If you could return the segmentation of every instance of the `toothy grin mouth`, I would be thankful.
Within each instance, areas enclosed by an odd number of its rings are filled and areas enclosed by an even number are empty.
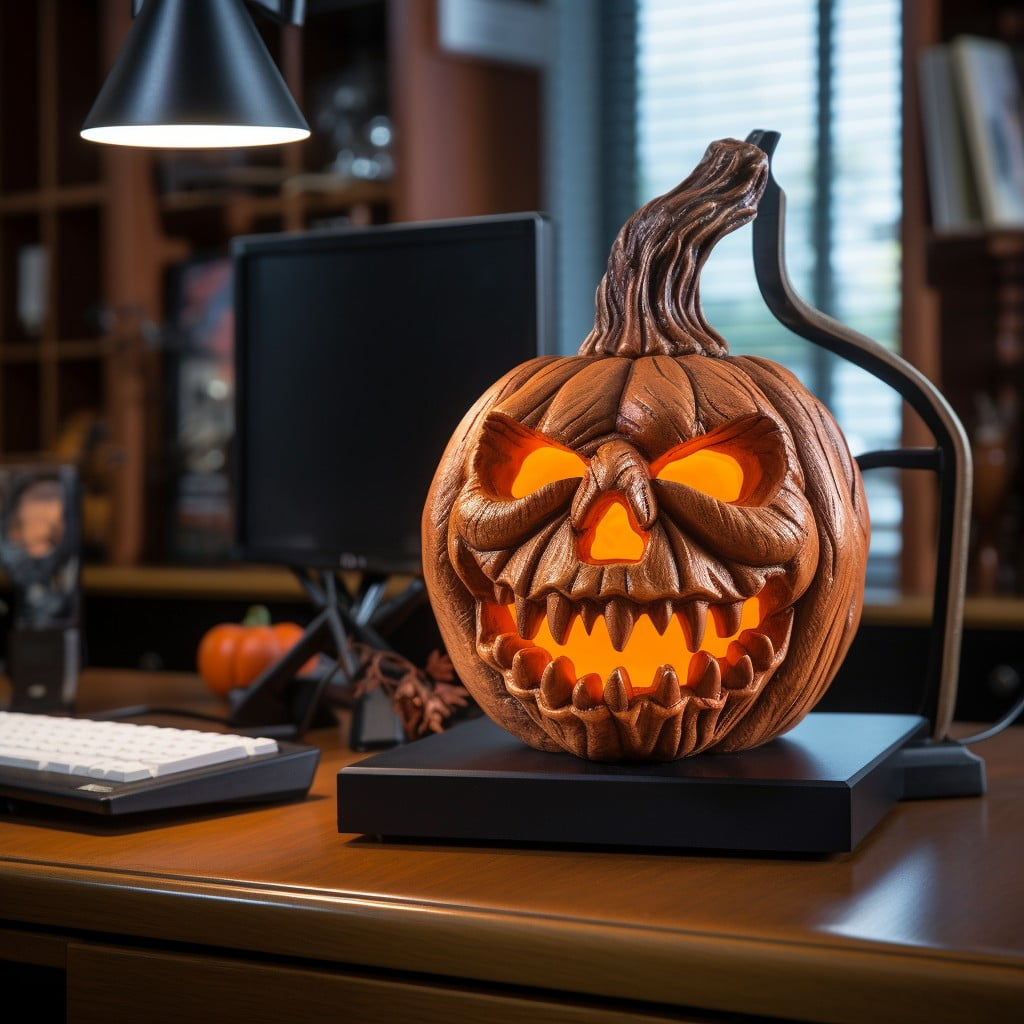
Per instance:
[[[727,693],[754,693],[786,656],[793,609],[772,610],[762,593],[747,600],[711,605],[701,600],[682,601],[667,600],[641,606],[622,598],[610,598],[602,604],[591,602],[574,603],[554,592],[543,603],[518,599],[514,605],[485,602],[479,605],[478,642],[481,655],[501,672],[511,693],[521,699],[528,695],[552,710],[570,705],[579,712],[603,706],[612,711],[625,711],[636,697],[648,699],[669,709],[687,695],[709,706],[721,705]]]

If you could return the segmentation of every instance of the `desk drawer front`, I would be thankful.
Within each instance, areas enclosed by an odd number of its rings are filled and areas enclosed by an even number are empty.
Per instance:
[[[72,944],[68,951],[68,1024],[106,1024],[135,1020],[149,1024],[181,1024],[188,1021],[215,1021],[219,1024],[279,1024],[283,1021],[343,1021],[347,1024],[394,1024],[410,1020],[423,1024],[621,1024],[703,1024],[705,1016],[665,1015],[626,1008],[614,1009],[598,1004],[463,988],[448,984],[399,980],[244,960]],[[415,951],[410,950],[411,966],[415,966]]]

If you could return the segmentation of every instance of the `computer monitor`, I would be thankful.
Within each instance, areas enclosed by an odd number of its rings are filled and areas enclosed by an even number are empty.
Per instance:
[[[366,569],[378,572],[418,571],[420,564],[420,516],[429,485],[448,438],[475,400],[510,368],[551,349],[554,321],[549,277],[552,266],[551,226],[545,215],[528,213],[237,238],[233,243],[236,382],[234,480],[236,553],[241,560],[320,569]]]
[[[347,637],[381,648],[388,644],[377,630],[384,618],[392,625],[425,599],[418,575],[404,592],[381,607],[387,576],[421,570],[420,520],[429,486],[446,444],[463,416],[493,383],[518,364],[553,350],[552,227],[545,216],[531,212],[476,218],[237,238],[232,249],[235,329],[235,385],[233,478],[235,552],[239,560],[286,565],[299,577],[317,610],[298,643],[248,687],[231,693],[231,722],[237,727],[281,728],[294,735],[325,719],[321,702],[328,675],[301,676],[297,670],[311,653],[333,650],[334,664],[352,678],[357,671]],[[370,715],[371,700],[357,700],[351,726],[354,749],[395,741],[400,727],[390,707]],[[358,586],[350,592],[345,569],[360,569]]]

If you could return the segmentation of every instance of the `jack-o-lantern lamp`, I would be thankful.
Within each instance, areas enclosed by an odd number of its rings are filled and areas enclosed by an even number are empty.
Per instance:
[[[679,187],[641,208],[621,229],[598,292],[596,325],[575,357],[541,357],[514,368],[485,394],[462,420],[441,459],[423,513],[424,577],[438,625],[459,676],[486,714],[531,746],[597,760],[669,761],[707,750],[736,751],[765,743],[796,725],[820,699],[841,663],[860,618],[869,534],[868,513],[859,471],[831,414],[785,368],[762,358],[735,356],[703,317],[698,299],[699,272],[716,241],[753,217],[768,176],[768,156],[753,144],[723,139],[712,144],[695,170]]]

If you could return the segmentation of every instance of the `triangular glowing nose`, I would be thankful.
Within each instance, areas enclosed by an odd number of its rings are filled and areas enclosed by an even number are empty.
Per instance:
[[[614,497],[605,506],[593,524],[581,539],[580,553],[582,560],[593,563],[624,562],[635,563],[641,561],[646,549],[647,535],[639,530],[632,521],[624,501]]]

